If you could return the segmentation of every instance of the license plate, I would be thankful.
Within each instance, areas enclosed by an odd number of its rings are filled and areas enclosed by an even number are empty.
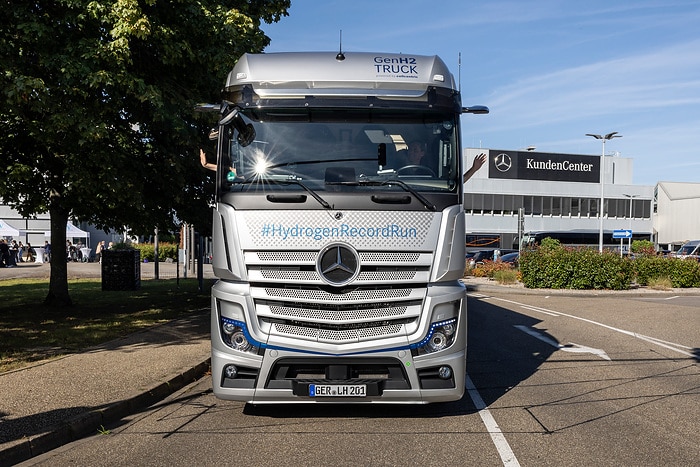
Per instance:
[[[366,397],[366,385],[329,385],[309,384],[309,397]]]

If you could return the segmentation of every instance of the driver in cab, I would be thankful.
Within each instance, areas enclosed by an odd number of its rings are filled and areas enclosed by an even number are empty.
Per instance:
[[[398,158],[396,170],[400,173],[411,175],[414,174],[423,174],[427,173],[423,167],[428,168],[429,164],[428,158],[426,156],[425,142],[418,140],[409,142],[407,150],[402,150],[397,153]]]
[[[409,143],[408,148],[407,156],[405,165],[421,165],[424,163],[423,159],[425,156],[425,144],[421,141],[413,141]]]

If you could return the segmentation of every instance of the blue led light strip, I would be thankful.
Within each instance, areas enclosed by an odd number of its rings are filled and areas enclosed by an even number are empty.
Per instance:
[[[420,348],[427,344],[433,335],[436,329],[443,326],[456,323],[458,318],[452,318],[437,322],[431,324],[428,334],[420,342],[408,345],[371,351],[365,351],[349,353],[337,354],[322,352],[308,351],[285,347],[270,345],[253,339],[248,330],[245,322],[239,321],[224,317],[221,317],[221,322],[234,325],[240,328],[248,341],[254,346],[260,348],[311,354],[328,355],[352,355],[372,353],[377,353],[409,349],[411,350]]]

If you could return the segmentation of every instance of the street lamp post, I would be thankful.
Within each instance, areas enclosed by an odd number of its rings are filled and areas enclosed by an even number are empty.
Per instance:
[[[605,135],[593,134],[586,134],[586,135],[602,141],[602,152],[600,166],[600,182],[601,188],[599,212],[599,252],[602,253],[603,249],[603,221],[604,207],[605,163],[604,156],[605,158],[605,142],[614,138],[622,137],[622,135],[618,135],[617,132],[612,132]]]
[[[629,221],[630,231],[632,231],[632,221],[633,209],[632,211],[633,205],[633,198],[641,196],[638,194],[623,194],[624,196],[629,198],[630,200],[630,204]],[[628,254],[631,254],[631,250],[632,236],[630,236],[629,243]]]

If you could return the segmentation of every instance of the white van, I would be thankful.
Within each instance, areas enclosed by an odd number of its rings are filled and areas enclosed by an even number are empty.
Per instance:
[[[685,243],[676,253],[676,257],[681,258],[681,259],[691,257],[700,260],[700,240],[695,240]]]

